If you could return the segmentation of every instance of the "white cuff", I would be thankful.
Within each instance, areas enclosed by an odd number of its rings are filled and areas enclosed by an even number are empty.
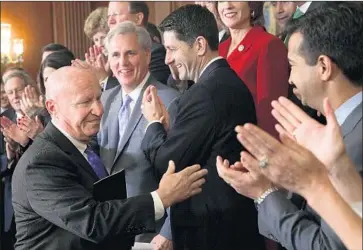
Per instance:
[[[151,193],[154,203],[155,215],[155,219],[156,221],[160,219],[164,216],[165,210],[165,209],[161,200],[159,196],[156,191],[152,192]]]
[[[146,132],[148,128],[151,124],[156,123],[156,122],[161,123],[159,120],[152,120],[154,121],[150,121],[147,125],[145,131]]]
[[[357,201],[359,202],[355,202],[351,204],[350,204],[353,210],[362,218],[362,201]]]

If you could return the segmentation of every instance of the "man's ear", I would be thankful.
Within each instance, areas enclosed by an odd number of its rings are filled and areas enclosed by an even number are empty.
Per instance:
[[[47,110],[50,115],[56,117],[57,110],[56,109],[56,105],[54,101],[50,99],[48,101],[48,98],[45,102],[45,106]]]
[[[143,25],[144,15],[142,12],[137,13],[135,14],[136,18],[135,17],[135,22],[138,26],[142,26]]]
[[[206,39],[202,36],[198,36],[196,39],[195,43],[197,51],[197,55],[199,56],[203,56],[207,53],[208,47],[208,43]]]
[[[318,72],[322,81],[326,81],[330,80],[334,72],[335,63],[327,56],[325,55],[320,55],[317,60]]]

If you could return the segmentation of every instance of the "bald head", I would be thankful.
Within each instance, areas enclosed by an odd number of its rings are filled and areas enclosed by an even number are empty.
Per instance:
[[[52,118],[52,122],[56,123],[58,127],[62,128],[66,132],[75,139],[82,142],[87,143],[93,135],[97,134],[103,112],[103,108],[100,99],[102,92],[96,76],[92,71],[77,68],[70,66],[66,66],[57,70],[50,75],[46,84],[46,107]]]
[[[46,95],[47,99],[53,99],[57,96],[63,96],[65,92],[73,91],[77,91],[81,90],[84,85],[95,84],[99,86],[97,78],[94,72],[85,69],[81,69],[74,67],[70,66],[66,66],[60,68],[52,73],[49,77],[45,85],[46,91]]]

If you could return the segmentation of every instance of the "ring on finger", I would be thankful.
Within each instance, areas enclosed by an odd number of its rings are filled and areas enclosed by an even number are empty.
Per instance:
[[[265,157],[260,161],[259,162],[259,167],[262,168],[266,168],[268,165],[268,159],[269,158]]]

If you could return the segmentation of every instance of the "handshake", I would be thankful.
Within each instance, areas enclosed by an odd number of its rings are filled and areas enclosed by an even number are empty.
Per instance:
[[[169,165],[167,170],[163,176],[160,182],[159,187],[156,191],[158,194],[165,208],[167,208],[176,203],[180,202],[189,198],[201,192],[202,191],[201,186],[205,183],[205,179],[203,177],[209,172],[205,169],[201,169],[200,165],[194,165],[186,168],[179,172],[175,173],[175,165],[173,161],[169,161]]]

